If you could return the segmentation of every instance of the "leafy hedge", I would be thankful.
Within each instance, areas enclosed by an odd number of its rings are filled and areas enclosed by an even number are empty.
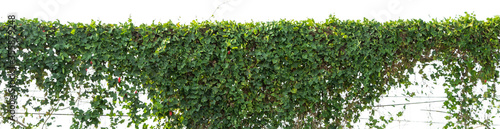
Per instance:
[[[38,88],[45,92],[46,99],[32,98],[18,108],[41,110],[41,105],[64,107],[67,101],[75,114],[72,128],[83,128],[98,124],[100,115],[110,115],[113,125],[124,122],[122,116],[123,112],[117,109],[119,104],[125,104],[124,108],[129,110],[130,119],[137,129],[146,120],[152,117],[159,125],[145,125],[142,127],[175,127],[186,126],[190,128],[275,128],[279,126],[295,128],[327,127],[331,128],[350,127],[353,122],[359,121],[360,112],[374,109],[375,103],[393,87],[410,87],[409,75],[416,73],[413,69],[418,61],[438,70],[430,76],[432,80],[445,76],[445,88],[448,99],[444,104],[448,110],[450,122],[445,126],[464,128],[476,124],[488,126],[493,122],[489,119],[481,120],[474,109],[483,108],[499,110],[495,107],[484,107],[482,103],[485,99],[492,104],[497,101],[495,97],[498,74],[499,45],[500,17],[489,18],[485,21],[477,20],[474,15],[467,14],[456,18],[426,21],[416,19],[392,21],[383,23],[372,20],[339,20],[333,16],[319,23],[311,19],[302,21],[285,20],[266,22],[239,23],[228,21],[193,21],[189,26],[171,22],[136,26],[131,21],[118,24],[106,24],[94,21],[90,24],[74,23],[63,24],[58,21],[40,21],[36,19],[21,19],[16,22],[19,42],[18,56],[23,59],[18,61],[18,86],[35,81]],[[7,64],[7,23],[0,23],[0,42],[1,64]],[[92,109],[84,110],[74,104],[81,98],[91,98]],[[370,126],[381,127],[392,119],[370,117]],[[489,81],[487,89],[480,94],[472,91],[482,80]],[[141,102],[136,91],[146,94],[151,102]],[[5,65],[0,65],[3,80],[7,80]],[[27,86],[19,88],[20,95],[28,95]],[[435,60],[442,61],[442,65],[428,65]],[[94,73],[88,73],[86,69],[94,69]],[[43,124],[42,120],[31,127]],[[108,84],[99,84],[104,79]],[[87,89],[78,93],[81,88]],[[60,108],[50,108],[54,111]]]

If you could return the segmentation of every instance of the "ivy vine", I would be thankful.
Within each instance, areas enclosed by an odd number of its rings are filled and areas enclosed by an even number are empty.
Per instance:
[[[500,17],[489,18],[484,21],[476,19],[474,15],[467,13],[463,16],[441,20],[424,21],[417,19],[390,21],[382,23],[372,20],[340,20],[333,16],[322,22],[316,22],[312,19],[300,21],[288,20],[242,23],[230,21],[194,21],[187,25],[172,22],[135,25],[130,21],[118,24],[109,24],[93,21],[89,24],[53,21],[40,21],[36,19],[22,19],[16,21],[18,45],[16,64],[18,71],[16,84],[21,86],[18,95],[28,96],[29,83],[34,82],[37,88],[44,92],[45,98],[32,98],[16,107],[21,110],[50,111],[43,115],[47,117],[64,107],[69,107],[74,113],[72,128],[97,127],[102,115],[110,116],[112,125],[123,123],[128,119],[128,125],[137,128],[279,128],[335,128],[352,127],[352,123],[357,122],[362,111],[374,110],[375,105],[391,88],[412,86],[409,76],[417,73],[413,70],[418,62],[438,70],[425,79],[436,81],[437,78],[444,77],[446,81],[443,86],[448,99],[444,105],[450,115],[445,117],[450,121],[445,127],[468,128],[478,124],[489,127],[493,124],[490,118],[480,119],[475,109],[487,108],[489,113],[497,109],[496,87],[498,76]],[[8,64],[7,53],[8,42],[7,23],[0,23],[0,64]],[[382,128],[391,120],[372,117],[368,126]],[[91,109],[83,109],[75,105],[82,99],[91,99]],[[48,125],[48,118],[37,123],[27,124],[30,128]],[[2,80],[8,80],[6,65],[0,65]],[[487,85],[487,89],[479,92],[472,90],[480,84]],[[145,94],[150,102],[139,101],[139,94]],[[3,116],[8,116],[6,104],[2,103]],[[156,125],[144,124],[147,119],[154,119]],[[485,107],[483,102],[488,102],[494,106]],[[443,65],[436,65],[431,61],[440,61]],[[12,122],[4,117],[3,123]],[[42,108],[49,105],[49,109]]]

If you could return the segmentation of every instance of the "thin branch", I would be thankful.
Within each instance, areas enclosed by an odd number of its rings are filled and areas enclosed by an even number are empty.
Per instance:
[[[420,102],[406,103],[393,104],[385,105],[378,105],[373,107],[379,107],[394,106],[404,105],[419,104],[430,103],[441,102],[448,101],[446,100],[438,100],[436,101],[430,101]]]
[[[426,123],[441,124],[446,124],[449,122],[443,121],[436,121],[438,122],[430,121],[426,121],[410,120],[393,120],[396,121],[402,122],[417,123]],[[360,119],[367,120],[371,120],[368,118],[358,118]],[[492,126],[500,126],[500,124],[492,124]],[[479,126],[481,126],[480,124]]]
[[[421,109],[421,111],[425,111],[436,112],[440,113],[451,114],[445,111],[433,110]]]
[[[74,114],[72,113],[52,113],[52,115],[61,116],[74,116]],[[38,115],[43,115],[47,113],[27,113],[29,114]],[[117,116],[130,117],[127,115],[115,115]],[[14,113],[17,114],[21,114],[21,115],[25,113]],[[99,115],[102,116],[109,116],[107,115]]]
[[[28,128],[28,126],[27,126],[21,122],[17,120],[13,119],[9,119],[9,120],[13,121],[22,126],[25,128]],[[0,113],[0,115],[2,118],[6,118],[3,116],[4,115]],[[20,113],[14,113],[17,114],[22,114]]]
[[[44,128],[47,122],[55,111],[59,109],[59,107],[61,106],[57,105],[57,108],[55,110],[53,106],[52,105],[51,110],[48,116],[47,117],[47,118],[44,122],[42,126],[42,129]],[[57,104],[59,103],[60,99],[55,103]]]
[[[231,0],[228,0],[218,5],[217,7],[213,12],[209,19],[210,21],[212,17],[213,18],[217,10],[219,10],[222,5],[226,4]]]

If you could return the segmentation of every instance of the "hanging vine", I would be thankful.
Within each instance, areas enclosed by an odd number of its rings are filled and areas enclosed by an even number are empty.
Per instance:
[[[265,22],[238,23],[230,21],[213,21],[193,22],[188,25],[175,24],[171,22],[136,26],[131,21],[118,24],[109,24],[93,21],[89,24],[77,23],[62,24],[58,21],[39,21],[35,19],[23,19],[15,21],[19,42],[17,56],[24,60],[15,59],[19,68],[17,85],[26,85],[35,80],[37,88],[45,92],[45,99],[29,99],[21,108],[41,111],[42,106],[51,106],[52,112],[68,105],[74,113],[72,128],[85,128],[98,125],[102,115],[110,116],[113,125],[125,123],[123,115],[130,116],[128,125],[137,128],[175,127],[202,128],[275,128],[281,126],[292,128],[309,128],[326,127],[331,128],[352,127],[352,123],[357,122],[362,111],[373,111],[376,103],[392,88],[412,86],[409,76],[415,74],[413,70],[418,62],[437,70],[428,81],[444,77],[446,81],[443,86],[448,98],[443,104],[450,116],[445,117],[450,121],[445,127],[470,128],[475,124],[490,127],[493,123],[490,118],[480,118],[476,109],[487,109],[489,113],[499,109],[495,106],[485,107],[483,102],[488,102],[492,105],[499,101],[495,97],[498,74],[499,43],[500,17],[489,18],[485,21],[477,20],[474,15],[467,14],[453,19],[425,21],[418,19],[391,21],[382,23],[372,20],[340,20],[333,16],[319,23],[311,19],[302,21],[286,20]],[[2,64],[7,64],[8,23],[0,23],[0,51]],[[371,117],[369,126],[382,128],[391,120]],[[90,109],[82,109],[74,104],[80,99],[92,99]],[[487,89],[481,92],[473,90],[480,84],[487,84]],[[7,66],[1,65],[3,80],[8,80],[6,74]],[[139,94],[146,94],[150,102],[139,101]],[[142,124],[150,117],[156,121],[157,125]],[[44,121],[29,126],[47,125]],[[436,65],[431,61],[440,61],[443,65]],[[124,111],[118,108],[122,103]],[[108,84],[99,84],[104,80]],[[27,94],[26,90],[18,94]]]

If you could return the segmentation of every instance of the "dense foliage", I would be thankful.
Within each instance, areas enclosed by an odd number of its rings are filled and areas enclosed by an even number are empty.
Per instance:
[[[443,77],[447,80],[444,85],[448,99],[444,104],[448,110],[450,123],[445,127],[467,128],[477,124],[488,126],[492,124],[491,119],[480,119],[474,109],[487,107],[490,112],[499,108],[483,106],[484,99],[493,104],[497,102],[495,86],[498,76],[500,17],[489,18],[485,21],[478,20],[471,14],[454,18],[426,21],[416,19],[392,21],[382,23],[372,20],[342,20],[332,17],[323,22],[285,20],[266,22],[239,23],[228,21],[193,21],[189,26],[171,22],[136,26],[130,21],[118,24],[106,24],[93,20],[91,24],[73,23],[62,24],[58,21],[40,21],[36,19],[23,19],[16,21],[18,43],[17,64],[19,94],[26,95],[28,86],[32,81],[45,93],[46,99],[33,98],[25,103],[21,101],[18,108],[40,110],[42,105],[52,106],[46,116],[63,107],[70,106],[74,113],[72,128],[84,128],[98,125],[100,115],[110,116],[113,124],[123,123],[128,118],[137,129],[146,119],[154,119],[159,125],[146,125],[140,127],[175,127],[186,126],[190,128],[274,128],[278,127],[305,128],[326,127],[330,128],[347,127],[359,120],[360,112],[373,109],[376,102],[392,88],[410,86],[409,76],[416,73],[412,70],[418,62],[436,69],[429,80]],[[7,64],[7,37],[13,35],[7,33],[7,23],[0,23],[0,43],[1,64]],[[92,109],[86,110],[80,108],[74,104],[81,98],[91,98]],[[390,122],[390,119],[372,117],[369,126],[383,127],[380,122]],[[487,90],[479,92],[472,90],[482,82],[489,81]],[[147,95],[149,102],[139,101],[136,91]],[[39,126],[46,121],[42,120],[28,126]],[[436,60],[441,61],[443,65],[429,65]],[[126,112],[116,108],[122,103]],[[2,72],[3,80],[8,80],[6,72]],[[7,66],[0,65],[0,70],[5,71]],[[8,115],[4,109],[3,117]],[[87,69],[94,69],[90,74]],[[108,84],[101,84],[104,79]],[[125,119],[122,115],[131,116]]]

